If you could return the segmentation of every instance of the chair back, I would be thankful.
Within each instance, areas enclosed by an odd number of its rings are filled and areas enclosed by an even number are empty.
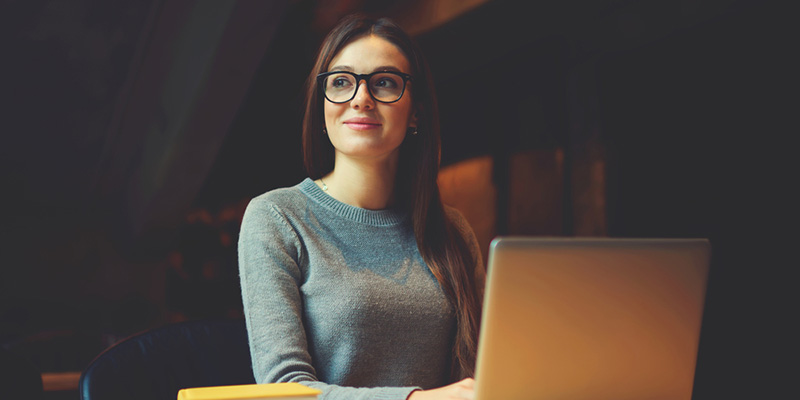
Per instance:
[[[96,357],[82,373],[79,384],[80,398],[84,400],[111,400],[130,399],[175,400],[181,388],[255,383],[253,376],[245,323],[243,319],[230,320],[209,320],[175,323],[146,331],[128,338],[112,346]]]

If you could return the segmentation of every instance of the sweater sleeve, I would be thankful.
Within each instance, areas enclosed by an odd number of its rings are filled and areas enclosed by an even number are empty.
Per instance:
[[[301,288],[304,278],[301,266],[306,255],[302,240],[279,208],[264,198],[256,198],[248,205],[242,223],[239,242],[239,268],[244,310],[247,325],[254,376],[257,383],[286,382],[297,382],[323,391],[320,400],[369,399],[404,400],[417,387],[392,387],[360,388],[346,387],[319,382],[309,352],[303,318],[303,302]]]

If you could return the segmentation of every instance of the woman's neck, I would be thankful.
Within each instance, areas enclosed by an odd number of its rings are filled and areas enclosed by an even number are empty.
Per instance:
[[[337,157],[334,170],[316,183],[323,188],[327,187],[326,193],[343,203],[364,209],[377,210],[389,208],[394,204],[395,196],[394,192],[397,167],[397,160],[385,161],[376,163],[360,162],[345,158]]]

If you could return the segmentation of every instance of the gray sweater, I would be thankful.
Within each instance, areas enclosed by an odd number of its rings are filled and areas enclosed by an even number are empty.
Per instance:
[[[449,384],[449,368],[455,330],[454,310],[418,251],[410,220],[406,214],[395,210],[366,210],[339,202],[318,188],[312,180],[307,179],[296,186],[274,190],[253,199],[245,212],[239,240],[239,265],[243,300],[255,378],[260,383],[292,381],[323,390],[320,399],[404,399],[416,388],[428,389]],[[473,257],[481,261],[476,240],[466,221],[456,210],[446,206],[448,214],[473,248]]]

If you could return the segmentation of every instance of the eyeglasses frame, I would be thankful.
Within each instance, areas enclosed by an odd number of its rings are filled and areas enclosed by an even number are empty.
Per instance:
[[[396,71],[377,71],[367,74],[358,74],[348,71],[331,71],[329,72],[321,73],[317,75],[317,81],[324,98],[334,104],[342,104],[353,100],[357,94],[361,81],[364,80],[367,85],[367,90],[371,98],[376,101],[381,103],[388,104],[394,103],[402,99],[408,82],[413,80],[412,75]],[[396,100],[390,101],[384,101],[377,99],[371,90],[369,83],[372,76],[384,73],[390,73],[401,77],[403,81],[403,87],[400,94]],[[324,79],[333,74],[340,74],[345,73],[354,76],[356,79],[357,85],[351,97],[345,101],[334,101],[329,98],[328,97],[323,84]]]

